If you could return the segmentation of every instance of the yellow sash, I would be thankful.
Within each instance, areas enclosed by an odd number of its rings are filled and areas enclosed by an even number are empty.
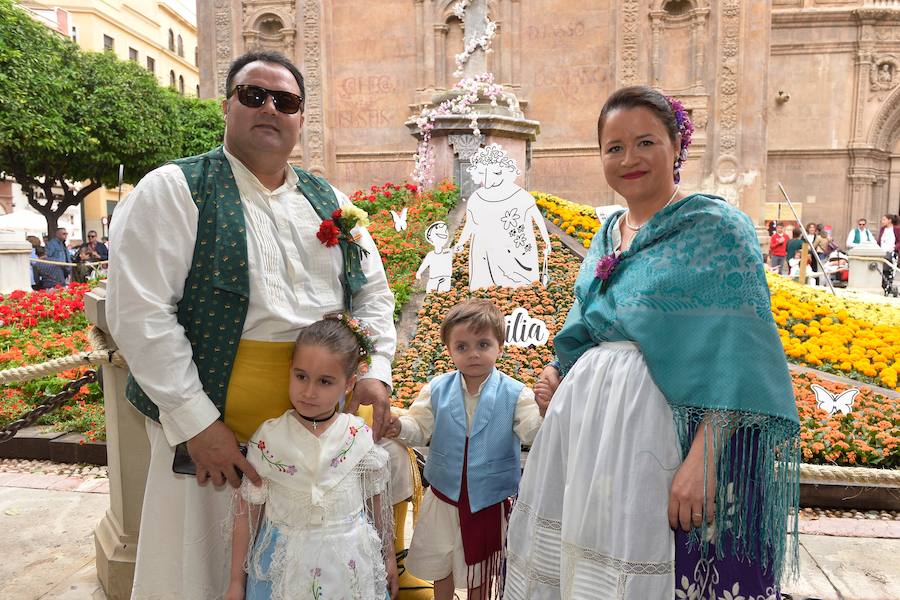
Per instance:
[[[288,391],[291,359],[294,346],[294,342],[268,342],[248,340],[240,340],[228,386],[225,407],[225,422],[232,430],[240,442],[245,443],[264,421],[281,415],[291,408]]]

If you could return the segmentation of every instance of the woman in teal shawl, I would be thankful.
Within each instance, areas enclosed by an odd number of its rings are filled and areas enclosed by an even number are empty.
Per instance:
[[[620,89],[606,101],[597,126],[605,179],[626,201],[629,208],[610,217],[595,236],[575,286],[576,300],[554,343],[559,363],[544,369],[535,394],[553,399],[528,460],[508,531],[507,599],[612,598],[651,600],[670,598],[776,600],[788,541],[795,554],[799,481],[798,418],[786,361],[772,317],[762,257],[753,224],[744,214],[717,196],[681,193],[677,184],[693,128],[681,104],[645,86]]]

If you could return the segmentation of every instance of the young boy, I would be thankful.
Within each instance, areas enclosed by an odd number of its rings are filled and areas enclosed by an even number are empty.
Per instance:
[[[441,327],[441,337],[457,370],[434,378],[424,387],[406,415],[392,418],[387,434],[410,446],[431,445],[424,476],[432,485],[425,494],[406,563],[411,573],[425,579],[434,579],[434,600],[451,600],[455,588],[467,588],[470,600],[490,599],[494,581],[501,569],[504,530],[509,498],[517,493],[520,474],[520,446],[532,442],[542,422],[533,392],[522,383],[495,369],[505,338],[505,321],[498,308],[487,300],[477,299],[458,304],[449,311]]]

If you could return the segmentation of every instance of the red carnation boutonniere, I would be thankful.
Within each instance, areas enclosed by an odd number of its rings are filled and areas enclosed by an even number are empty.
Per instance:
[[[367,227],[369,223],[368,215],[363,209],[351,204],[333,211],[331,218],[323,220],[316,235],[320,242],[327,247],[332,247],[338,244],[342,239],[357,248],[359,252],[367,255],[368,253],[356,243],[358,236],[351,231],[356,227]]]
[[[338,244],[341,232],[340,230],[333,220],[323,220],[316,235],[319,240],[327,247],[332,247]]]

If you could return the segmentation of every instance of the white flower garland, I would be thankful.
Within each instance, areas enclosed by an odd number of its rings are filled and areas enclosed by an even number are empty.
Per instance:
[[[455,56],[456,70],[453,75],[460,79],[450,92],[460,92],[434,108],[425,107],[415,121],[423,137],[414,156],[415,167],[411,177],[420,187],[427,187],[433,184],[434,150],[430,143],[436,117],[454,114],[468,117],[474,135],[480,135],[478,124],[478,116],[472,107],[477,103],[480,95],[489,98],[492,106],[497,106],[497,101],[502,93],[502,86],[494,83],[493,74],[485,73],[463,78],[463,68],[479,46],[488,54],[491,50],[491,43],[497,28],[497,24],[486,17],[487,22],[484,35],[478,38],[471,38],[461,53]],[[463,22],[466,8],[472,0],[458,0],[454,6],[454,14]],[[515,96],[509,94],[506,99],[510,112],[516,113],[519,109]]]

